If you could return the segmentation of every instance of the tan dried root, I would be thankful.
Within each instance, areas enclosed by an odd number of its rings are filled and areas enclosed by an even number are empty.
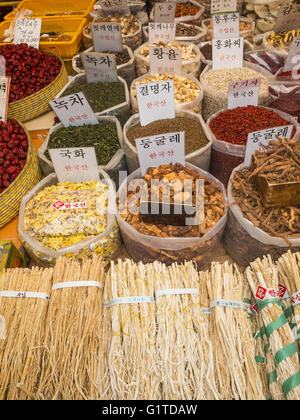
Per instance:
[[[223,394],[225,399],[248,400],[264,400],[266,397],[263,392],[263,385],[260,378],[255,360],[255,343],[252,335],[251,324],[246,310],[242,308],[234,308],[217,306],[213,308],[213,316],[214,330],[216,335],[215,340],[215,349],[218,345],[222,350],[222,355],[218,352],[218,362],[222,361],[222,365],[219,368],[219,384],[229,386],[228,391],[224,392],[224,388],[220,390]],[[243,302],[243,277],[236,267],[226,263],[222,265],[218,263],[212,263],[211,271],[208,283],[208,289],[210,300],[215,301],[221,299],[239,302]],[[228,374],[225,382],[220,377],[224,371]]]
[[[132,400],[149,399],[157,400],[161,398],[157,355],[155,346],[156,336],[155,302],[147,302],[143,303],[130,303],[114,304],[104,310],[105,322],[111,322],[112,335],[109,346],[108,359],[109,373],[112,399]],[[131,260],[121,261],[120,259],[116,265],[113,261],[107,277],[107,287],[105,291],[105,302],[122,297],[149,296],[154,298],[153,273],[150,266],[135,263]]]
[[[247,268],[245,273],[253,295],[255,297],[258,287],[261,286],[267,289],[270,288],[278,289],[278,270],[272,262],[271,256],[268,256],[251,263],[251,267]],[[277,352],[294,342],[293,333],[287,321],[284,325],[276,329],[269,337],[270,351],[274,359]],[[281,386],[291,377],[299,372],[299,363],[298,354],[295,353],[281,361],[277,366],[277,372],[278,380]],[[282,307],[276,303],[271,303],[260,311],[263,322],[266,327],[272,322],[284,314]],[[300,384],[296,387],[289,392],[288,391],[286,398],[293,400],[298,400],[300,396]]]
[[[102,362],[99,358],[101,346],[101,325],[99,317],[102,312],[102,289],[95,286],[85,286],[83,287],[71,287],[53,290],[51,294],[46,330],[46,339],[42,364],[42,371],[38,394],[40,399],[78,400],[99,399],[98,380]],[[53,274],[54,284],[71,281],[96,281],[104,285],[104,265],[100,257],[94,255],[93,259],[87,259],[80,263],[61,257],[57,259]]]
[[[0,317],[2,320],[2,331],[0,343],[0,400],[18,400],[35,399],[36,391],[41,371],[40,364],[43,343],[45,339],[45,326],[47,310],[49,303],[47,300],[38,298],[22,298],[0,297]],[[0,281],[0,291],[41,292],[50,295],[53,270],[49,268],[42,269],[38,268],[30,269],[9,269],[3,272]]]

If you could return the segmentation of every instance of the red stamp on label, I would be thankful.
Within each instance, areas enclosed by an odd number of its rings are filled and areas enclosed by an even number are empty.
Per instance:
[[[280,284],[279,285],[279,297],[282,298],[283,298],[287,290],[288,289],[284,286]]]
[[[58,210],[59,209],[64,206],[64,203],[63,202],[58,200],[58,201],[53,204],[52,207],[53,207]]]
[[[267,289],[263,288],[264,287],[259,286],[256,293],[256,297],[261,300],[263,300],[264,299],[267,292]]]

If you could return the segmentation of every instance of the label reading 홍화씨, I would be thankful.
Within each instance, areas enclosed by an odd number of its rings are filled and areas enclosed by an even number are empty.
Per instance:
[[[215,69],[233,68],[238,68],[243,67],[243,40],[242,36],[237,38],[215,39],[212,40],[212,67],[215,71]]]

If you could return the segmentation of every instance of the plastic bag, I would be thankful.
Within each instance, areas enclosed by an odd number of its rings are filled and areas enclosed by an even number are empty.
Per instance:
[[[251,28],[247,30],[241,30],[240,33],[240,37],[242,37],[252,43],[253,41],[255,24],[249,19],[242,16],[241,18],[240,16],[240,21],[241,23],[250,24]],[[214,38],[213,33],[213,28],[210,28],[209,26],[211,22],[211,18],[207,18],[209,19],[204,19],[202,22],[202,26],[206,31],[206,40],[211,40]]]
[[[175,104],[175,110],[178,111],[184,110],[186,111],[190,111],[201,114],[202,108],[203,93],[203,89],[199,81],[195,78],[190,75],[183,73],[179,73],[180,76],[185,76],[189,80],[193,81],[197,85],[201,91],[194,101],[188,102],[180,104]],[[133,88],[138,80],[142,80],[146,78],[152,74],[150,73],[144,75],[139,77],[133,81],[130,90],[130,98],[131,108],[134,114],[138,112],[138,107],[137,100],[133,93]],[[175,92],[176,95],[176,89]]]
[[[181,37],[176,36],[175,40],[182,42],[188,42],[197,45],[205,39],[206,35],[206,31],[204,28],[188,24],[186,24],[182,23],[181,25],[187,28],[191,27],[197,30],[197,35],[188,37],[179,36]],[[143,27],[143,35],[146,42],[150,41],[149,40],[149,29],[148,25],[144,26]]]
[[[131,114],[130,111],[130,101],[129,92],[127,84],[123,78],[118,77],[119,82],[123,83],[125,92],[125,96],[126,100],[123,102],[115,106],[98,113],[95,113],[97,117],[99,115],[116,116],[123,126]],[[56,98],[64,97],[64,92],[69,88],[74,86],[78,86],[78,90],[80,93],[80,86],[87,83],[85,72],[84,74],[80,74],[73,77],[63,89],[59,93]]]
[[[125,245],[128,252],[135,261],[141,261],[144,263],[149,263],[158,260],[164,263],[169,264],[176,262],[180,263],[186,260],[193,260],[197,265],[199,269],[204,269],[208,267],[213,258],[214,251],[220,242],[226,224],[227,214],[227,207],[225,207],[225,215],[217,222],[213,228],[202,237],[196,238],[165,238],[157,237],[141,234],[132,226],[123,219],[117,208],[117,218]],[[224,203],[227,203],[226,193],[223,185],[210,174],[190,164],[186,164],[186,166],[196,170],[206,178],[213,181],[222,191],[224,198]],[[140,168],[128,176],[121,185],[117,194],[117,198],[126,192],[126,186],[128,181],[137,178],[141,178]]]
[[[201,125],[208,141],[207,145],[198,150],[186,155],[185,159],[190,163],[202,169],[207,171],[209,170],[211,153],[212,139],[210,134],[201,116],[192,112],[186,111],[176,112],[176,117],[187,117],[185,118],[198,121]],[[128,168],[130,173],[134,171],[140,167],[139,163],[136,147],[128,140],[127,135],[128,130],[133,126],[140,122],[139,114],[135,114],[129,118],[123,129],[124,143],[124,148],[127,161]]]
[[[257,258],[261,257],[269,254],[275,261],[283,254],[288,251],[289,247],[287,243],[283,238],[273,237],[254,225],[247,219],[243,215],[238,205],[236,204],[229,208],[228,218],[223,241],[227,254],[238,264],[244,266],[248,265]],[[292,252],[300,252],[300,237],[298,238],[290,239]],[[232,204],[235,200],[232,194],[232,185],[229,181],[228,190],[228,202]],[[241,165],[232,172],[231,179],[233,178],[234,172],[241,169],[243,165]]]
[[[272,30],[276,22],[278,14],[282,4],[288,2],[281,0],[277,1],[271,0],[245,0],[244,2],[243,15],[247,17],[255,22],[255,33],[258,34],[267,32]],[[291,1],[288,3],[292,3]]]
[[[197,45],[191,43],[183,42],[179,43],[193,48],[192,49],[195,54],[195,57],[189,60],[182,60],[182,72],[190,75],[197,78],[200,73],[201,62],[200,55],[200,51]],[[141,54],[141,50],[146,47],[149,47],[149,42],[142,44],[138,49],[134,51],[134,55],[136,60],[136,67],[137,75],[140,76],[150,72],[150,61],[149,57],[150,56],[146,57]]]
[[[244,54],[244,59],[247,61],[260,66],[264,68],[268,71],[274,75],[278,72],[279,69],[283,66],[285,61],[282,56],[262,50],[256,50],[255,52],[251,51],[248,53]]]
[[[234,168],[244,162],[246,146],[233,144],[217,139],[210,128],[210,123],[220,114],[225,111],[225,108],[210,117],[207,121],[207,129],[212,139],[212,148],[210,172],[226,186],[227,186],[230,176]],[[287,121],[295,127],[294,138],[299,138],[300,132],[300,126],[296,123],[295,119],[286,113],[269,108],[262,107],[276,112],[281,117]]]
[[[296,122],[300,122],[300,86],[298,81],[290,82],[285,82],[275,81],[270,86],[270,96],[272,99],[269,105],[269,107],[277,110],[282,111],[287,113],[294,118]]]
[[[196,25],[201,26],[202,17],[205,11],[205,10],[204,6],[203,6],[196,1],[192,0],[188,0],[190,1],[176,1],[177,4],[189,4],[197,7],[199,10],[194,16],[190,15],[179,17],[175,17],[174,22],[175,23],[187,23]],[[154,20],[154,9],[153,7],[150,13],[150,21],[153,22]]]
[[[212,115],[222,109],[226,109],[228,105],[228,92],[225,93],[209,86],[205,80],[205,76],[206,72],[212,68],[212,65],[208,65],[203,71],[200,76],[200,81],[203,88],[204,93],[203,100],[203,111],[202,115],[205,121]],[[274,80],[274,76],[269,72],[265,69],[257,65],[244,61],[244,67],[247,67],[263,75],[267,78],[267,84]],[[267,105],[269,101],[268,93],[265,95],[259,95],[259,105]],[[234,75],[232,81],[235,81]]]
[[[110,123],[116,126],[119,141],[120,145],[120,149],[114,155],[107,165],[103,166],[98,166],[99,169],[103,169],[114,181],[117,185],[118,177],[116,179],[116,175],[118,175],[119,170],[126,170],[126,162],[124,163],[124,153],[122,149],[123,143],[123,135],[121,126],[119,122],[116,117],[112,116],[97,116],[98,121],[105,121]],[[45,154],[51,134],[63,128],[63,124],[59,123],[50,129],[46,139],[38,150],[39,163],[42,169],[44,175],[48,175],[55,171],[51,160],[48,159]]]
[[[98,235],[94,235],[89,238],[57,250],[51,249],[42,245],[41,242],[24,230],[24,218],[26,205],[36,194],[47,187],[58,183],[57,175],[53,173],[47,176],[28,193],[22,198],[18,223],[18,234],[24,247],[33,261],[40,265],[47,266],[54,265],[57,258],[62,255],[75,259],[81,260],[82,258],[89,257],[94,253],[101,254],[106,262],[109,262],[112,257],[116,252],[120,244],[120,237],[115,215],[115,189],[112,182],[107,174],[99,168],[100,180],[108,185],[108,202],[106,210],[107,220],[105,231]],[[61,213],[64,210],[56,210]]]
[[[123,64],[117,66],[117,70],[118,76],[119,76],[127,82],[129,88],[132,82],[136,77],[135,64],[134,60],[136,60],[132,51],[128,46],[123,44],[123,51],[125,48],[128,52],[130,58],[129,61]],[[77,60],[80,59],[80,54],[76,55],[72,58],[72,67],[75,74],[81,74],[85,73],[84,67],[80,68],[77,64]],[[90,47],[90,48],[82,52],[86,53],[93,52],[94,52],[94,47]]]

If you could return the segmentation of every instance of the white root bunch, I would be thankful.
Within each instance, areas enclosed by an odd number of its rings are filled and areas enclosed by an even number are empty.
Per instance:
[[[252,262],[250,267],[247,268],[245,273],[253,295],[255,297],[258,287],[260,286],[266,289],[278,289],[278,268],[274,265],[270,256]],[[287,321],[281,327],[276,329],[269,337],[270,351],[274,361],[276,353],[294,342],[293,333]],[[299,363],[298,354],[295,353],[281,361],[277,366],[277,375],[279,383],[282,387],[286,380],[299,372]],[[276,303],[272,303],[260,310],[263,323],[266,327],[272,322],[284,314],[282,307]],[[300,396],[300,384],[287,394],[286,399],[299,400]]]
[[[0,400],[17,400],[34,399],[36,395],[36,391],[40,374],[40,363],[42,355],[42,346],[45,339],[45,327],[47,310],[49,303],[46,299],[27,297],[22,298],[16,297],[3,297],[0,297],[0,317],[1,321],[0,342]],[[9,269],[3,272],[0,281],[0,291],[38,292],[50,295],[53,270],[49,268],[42,269],[38,268],[30,269]]]
[[[99,399],[98,385],[99,373],[104,369],[101,365],[104,361],[99,357],[101,348],[101,335],[102,289],[95,286],[86,286],[82,287],[71,287],[52,290],[46,325],[46,339],[42,361],[42,371],[37,395],[39,399],[56,400],[78,400]],[[94,259],[87,259],[80,263],[61,257],[57,259],[53,274],[53,283],[85,281],[95,281],[104,285],[104,266],[100,257],[94,255]]]
[[[112,331],[106,347],[107,370],[105,374],[105,380],[102,386],[104,398],[128,400],[141,400],[150,399],[157,400],[161,398],[157,355],[155,346],[157,329],[155,315],[154,289],[153,282],[155,278],[150,265],[136,264],[131,260],[121,261],[120,259],[116,265],[113,261],[107,276],[104,297],[105,302],[110,302],[118,298],[140,296],[153,298],[153,302],[113,304],[104,309],[104,317],[105,331]]]
[[[279,274],[279,281],[284,284],[287,289],[288,293],[290,297],[297,292],[300,291],[300,253],[296,253],[292,254],[290,250],[287,253],[280,257],[277,263],[278,270]],[[298,304],[293,306],[293,310],[294,320],[296,324],[296,331],[294,335],[295,336],[299,347],[298,332],[300,329],[300,304]],[[290,318],[289,321],[293,321]]]
[[[252,335],[251,324],[247,312],[244,308],[237,308],[218,306],[214,306],[212,315],[213,319],[215,362],[220,394],[222,394],[224,399],[247,400],[265,400],[266,396],[263,391],[263,385],[258,371],[258,367],[255,361],[255,343]],[[243,277],[236,267],[228,264],[212,263],[211,270],[207,284],[210,301],[224,300],[228,301],[243,302],[244,296],[244,291]]]

